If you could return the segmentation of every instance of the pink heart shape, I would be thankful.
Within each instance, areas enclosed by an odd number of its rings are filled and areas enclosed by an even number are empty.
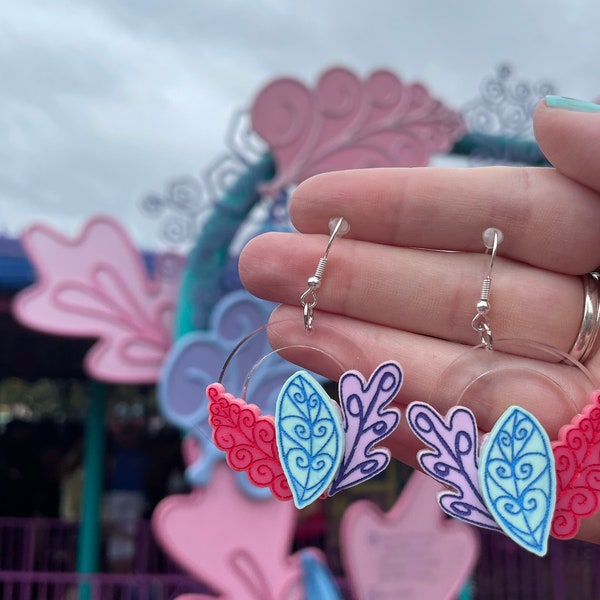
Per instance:
[[[164,549],[184,569],[221,593],[220,600],[271,600],[303,598],[302,570],[298,557],[288,555],[295,523],[295,510],[292,504],[273,499],[256,501],[249,498],[238,489],[231,471],[225,464],[216,465],[210,487],[194,490],[190,495],[174,495],[163,500],[155,510],[152,520],[155,536]]]
[[[360,501],[350,506],[344,515],[341,526],[342,559],[354,594],[357,598],[424,598],[431,600],[456,598],[474,566],[478,555],[478,536],[474,528],[462,522],[445,518],[436,501],[437,493],[444,489],[442,485],[420,472],[414,472],[391,511],[383,514],[377,506],[368,501]]]

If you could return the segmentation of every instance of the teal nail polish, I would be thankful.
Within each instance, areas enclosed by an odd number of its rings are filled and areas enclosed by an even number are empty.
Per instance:
[[[548,107],[555,108],[559,108],[572,111],[585,112],[600,112],[600,105],[590,102],[564,97],[552,95],[547,95],[545,99]]]

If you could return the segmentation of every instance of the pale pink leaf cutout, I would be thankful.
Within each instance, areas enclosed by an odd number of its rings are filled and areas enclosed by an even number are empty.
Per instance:
[[[404,84],[394,73],[384,70],[375,71],[364,82],[350,71],[343,68],[333,68],[322,75],[313,91],[298,81],[290,78],[278,79],[269,84],[257,95],[251,110],[252,127],[269,145],[276,162],[276,178],[264,186],[264,192],[273,195],[289,184],[297,183],[319,172],[353,168],[427,165],[433,153],[447,151],[466,131],[462,116],[431,96],[426,88],[420,83]]]
[[[22,241],[27,254],[36,271],[36,282],[18,294],[13,305],[14,316],[27,327],[48,333],[65,336],[100,338],[86,356],[84,365],[87,372],[92,378],[113,383],[152,383],[157,381],[163,359],[171,344],[171,334],[178,282],[174,281],[150,278],[141,255],[119,223],[110,217],[98,216],[90,220],[76,239],[69,239],[43,225],[33,226],[23,234]]]
[[[153,513],[152,524],[156,538],[168,554],[185,570],[220,593],[219,600],[302,600],[305,595],[299,554],[289,556],[295,525],[296,511],[293,504],[272,499],[257,501],[246,496],[235,483],[234,474],[226,464],[215,466],[215,472],[210,486],[194,489],[191,494],[170,496],[161,501]],[[184,456],[187,462],[196,458],[199,448],[191,440],[184,440]],[[199,599],[204,595],[190,595],[189,598]]]
[[[476,564],[479,551],[478,532],[471,526],[455,519],[446,519],[437,502],[437,496],[444,486],[421,472],[415,470],[395,504],[388,513],[382,513],[377,505],[367,500],[359,500],[348,508],[342,518],[340,534],[343,564],[355,598],[434,598],[455,600]]]

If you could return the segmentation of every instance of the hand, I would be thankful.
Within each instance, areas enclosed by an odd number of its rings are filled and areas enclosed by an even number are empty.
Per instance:
[[[340,335],[320,338],[319,343],[343,364],[369,375],[377,364],[395,358],[403,367],[405,379],[396,404],[402,409],[413,400],[429,402],[443,415],[458,399],[439,392],[440,377],[455,360],[480,341],[472,326],[486,264],[481,232],[493,226],[505,233],[493,271],[489,318],[495,340],[523,338],[569,352],[580,329],[584,299],[581,275],[598,268],[600,259],[600,114],[553,108],[540,101],[533,120],[538,144],[555,168],[495,167],[460,169],[417,168],[360,170],[322,174],[303,182],[294,193],[289,211],[299,234],[266,234],[251,241],[241,254],[240,267],[241,280],[251,293],[282,304],[271,319],[277,324],[277,345],[306,344],[299,298],[326,245],[329,218],[343,216],[351,226],[347,237],[334,241],[315,310],[315,329],[333,327]],[[489,431],[506,407],[516,402],[537,416],[552,438],[588,401],[589,384],[577,369],[540,359],[532,348],[521,357],[510,357],[525,369],[540,371],[559,383],[577,403],[576,407],[559,394],[547,394],[537,380],[520,385],[518,400],[493,392],[479,405],[471,405],[483,433]],[[387,443],[396,458],[414,466],[420,445],[403,420],[392,440]],[[600,540],[600,517],[583,521],[579,537]],[[600,388],[600,356],[597,352],[585,364]],[[314,371],[319,369],[309,354],[299,360]],[[324,375],[334,377],[326,367]]]

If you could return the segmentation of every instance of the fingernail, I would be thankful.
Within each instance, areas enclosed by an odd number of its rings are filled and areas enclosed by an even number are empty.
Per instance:
[[[600,105],[595,103],[564,97],[552,95],[547,95],[545,98],[547,106],[553,108],[559,108],[572,111],[585,112],[600,112]]]

